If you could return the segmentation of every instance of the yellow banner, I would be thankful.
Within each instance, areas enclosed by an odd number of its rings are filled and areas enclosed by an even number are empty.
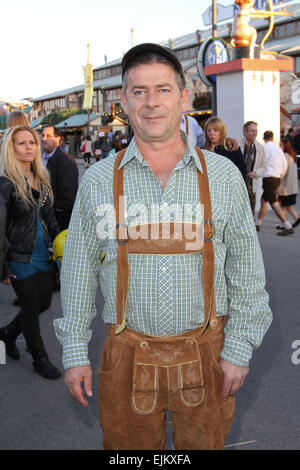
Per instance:
[[[84,73],[84,96],[83,109],[87,110],[92,109],[93,103],[93,71],[92,64],[89,64],[83,67]]]

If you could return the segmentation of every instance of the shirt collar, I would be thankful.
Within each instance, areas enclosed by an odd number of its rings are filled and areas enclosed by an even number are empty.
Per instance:
[[[43,155],[43,158],[48,160],[49,159],[51,158],[57,149],[59,147],[55,147],[55,148],[49,155],[45,150],[42,155]]]
[[[201,163],[198,156],[197,152],[194,147],[190,140],[182,130],[181,132],[181,136],[186,145],[186,150],[182,160],[183,164],[186,165],[193,159],[198,169],[201,173],[203,172]],[[141,165],[146,165],[146,164],[134,137],[130,143],[126,151],[120,164],[118,169],[120,169],[128,163],[133,159],[136,158]]]

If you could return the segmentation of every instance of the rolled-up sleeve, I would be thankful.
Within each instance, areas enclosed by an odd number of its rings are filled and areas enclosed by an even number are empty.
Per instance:
[[[99,254],[99,241],[96,234],[96,224],[91,209],[90,187],[87,181],[83,176],[81,185],[78,191],[67,235],[62,263],[61,278],[61,296],[63,317],[53,321],[56,335],[63,348],[62,362],[65,369],[77,366],[89,365],[88,350],[88,343],[91,338],[92,332],[90,328],[91,323],[96,314],[95,300],[98,282],[98,276],[100,263]]]
[[[224,268],[227,284],[228,308],[228,320],[225,330],[225,342],[221,357],[234,364],[241,366],[247,366],[252,355],[253,349],[258,347],[272,320],[272,315],[269,305],[269,298],[265,288],[265,273],[263,260],[245,185],[240,175],[236,174],[232,183],[233,199],[231,214],[224,233],[224,241],[226,245],[226,259]]]

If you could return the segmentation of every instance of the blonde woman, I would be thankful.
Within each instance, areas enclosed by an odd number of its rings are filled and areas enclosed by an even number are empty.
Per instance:
[[[22,331],[25,338],[27,347],[33,358],[33,369],[42,376],[49,379],[55,379],[61,376],[59,370],[49,361],[40,332],[39,319],[39,314],[50,307],[53,288],[53,274],[52,267],[48,262],[49,256],[48,252],[49,242],[53,240],[60,231],[53,212],[52,203],[53,199],[48,172],[42,163],[39,139],[35,132],[31,127],[24,125],[19,125],[8,130],[3,137],[0,160],[0,279],[7,285],[12,285],[20,302],[21,310],[9,325],[0,329],[0,338],[6,345],[6,353],[13,359],[19,359],[20,353],[16,345],[16,339]]]
[[[245,180],[246,174],[246,168],[244,158],[239,146],[236,150],[229,150],[227,142],[228,141],[226,125],[222,119],[218,117],[212,117],[206,122],[204,130],[205,138],[206,140],[205,149],[209,150],[215,153],[226,157],[230,159],[238,168],[242,174]]]

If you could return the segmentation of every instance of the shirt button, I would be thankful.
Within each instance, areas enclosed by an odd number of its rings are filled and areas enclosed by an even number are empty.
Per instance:
[[[165,272],[166,272],[167,268],[166,267],[162,267],[162,271]]]

